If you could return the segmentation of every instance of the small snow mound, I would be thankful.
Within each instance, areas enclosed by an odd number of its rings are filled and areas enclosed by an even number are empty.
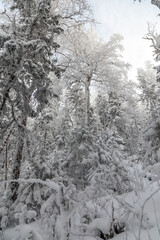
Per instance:
[[[147,167],[145,171],[146,172],[151,172],[153,174],[158,175],[156,176],[160,177],[160,162],[159,162],[157,163],[156,163]]]
[[[87,232],[90,233],[92,233],[98,230],[99,230],[104,234],[108,234],[110,225],[109,223],[110,223],[109,219],[105,218],[97,218],[95,219],[91,222],[87,228]]]

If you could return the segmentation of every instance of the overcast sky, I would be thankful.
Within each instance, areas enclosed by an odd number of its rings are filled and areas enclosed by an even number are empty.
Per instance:
[[[125,60],[134,66],[134,67],[130,76],[131,78],[135,77],[137,67],[143,67],[146,60],[150,60],[153,61],[152,53],[152,49],[149,47],[151,43],[148,41],[143,39],[143,37],[147,32],[147,22],[157,23],[157,28],[160,33],[160,17],[157,16],[160,11],[157,7],[151,4],[151,0],[143,0],[140,4],[137,0],[134,4],[132,0],[89,0],[89,2],[93,8],[95,17],[100,24],[97,25],[96,30],[100,36],[107,40],[108,40],[110,36],[114,33],[119,33],[123,35],[124,39],[123,43],[125,49],[124,56]]]

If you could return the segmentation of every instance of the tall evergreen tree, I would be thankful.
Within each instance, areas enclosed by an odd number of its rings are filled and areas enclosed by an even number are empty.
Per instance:
[[[58,25],[58,16],[52,14],[51,10],[52,6],[52,1],[48,0],[43,1],[29,0],[23,2],[19,0],[14,0],[10,10],[19,14],[11,20],[10,25],[4,26],[1,32],[0,37],[1,56],[0,61],[0,76],[1,74],[0,85],[2,90],[0,111],[1,117],[1,126],[6,126],[15,124],[16,129],[18,132],[18,136],[15,154],[13,158],[12,169],[12,179],[18,179],[20,174],[21,163],[23,156],[24,140],[27,130],[27,120],[29,116],[34,117],[38,114],[48,101],[47,98],[49,91],[50,82],[49,73],[53,70],[59,77],[59,71],[55,68],[53,56],[53,52],[59,45],[54,41],[55,35],[59,34],[62,30]],[[12,182],[11,187],[13,193],[12,200],[16,200],[17,196],[18,184]]]
[[[151,165],[155,163],[160,161],[159,151],[159,146],[160,140],[159,136],[160,130],[160,106],[159,91],[159,87],[157,82],[156,81],[156,75],[152,65],[148,63],[147,63],[145,69],[139,69],[138,72],[138,78],[142,92],[141,97],[142,104],[146,107],[148,113],[147,126],[147,128],[145,125],[144,136],[144,151],[145,153],[143,159],[145,163],[145,165]]]

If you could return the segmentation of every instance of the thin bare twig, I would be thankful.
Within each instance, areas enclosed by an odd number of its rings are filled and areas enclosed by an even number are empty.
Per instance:
[[[138,237],[138,240],[140,240],[141,233],[142,223],[144,215],[145,214],[143,214],[146,203],[155,195],[160,191],[160,188],[159,188],[151,194],[144,202],[142,206],[142,210],[141,214],[140,225]]]

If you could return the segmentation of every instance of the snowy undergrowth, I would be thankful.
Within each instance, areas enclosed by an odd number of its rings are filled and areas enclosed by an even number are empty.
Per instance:
[[[139,211],[141,218],[139,219],[132,219],[132,220],[129,225],[129,229],[124,233],[123,233],[119,236],[115,236],[117,237],[113,238],[118,240],[126,239],[133,240],[131,239],[143,240],[156,240],[160,239],[160,225],[159,227],[160,219],[160,207],[159,203],[160,195],[160,185],[156,182],[147,186],[143,192],[139,192],[139,195],[137,196],[132,192],[126,197],[126,201],[131,204],[132,202],[134,205]],[[145,217],[146,219],[146,226],[142,226],[141,222]]]
[[[66,217],[68,218],[69,234],[69,240],[84,240],[107,239],[111,238],[114,240],[156,240],[160,239],[160,208],[159,204],[160,194],[160,183],[157,181],[152,182],[143,177],[142,190],[138,189],[134,191],[120,195],[116,195],[112,194],[98,198],[94,198],[88,201],[79,201]],[[50,240],[51,235],[47,229],[43,226],[42,221],[38,221],[28,224],[21,224],[13,228],[5,229],[3,239],[8,240]],[[64,230],[62,216],[59,216],[54,224],[56,235],[56,240],[61,240],[62,234]],[[142,171],[140,169],[136,171]]]
[[[41,240],[48,239],[48,233],[42,229],[41,228],[38,222],[33,222],[35,223],[27,224],[21,224],[14,228],[10,228],[5,231],[4,232],[2,238],[2,239],[7,240],[28,240],[32,239],[37,240]]]
[[[160,207],[159,203],[160,195],[160,186],[158,182],[150,183],[148,182],[145,187],[144,191],[139,191],[138,194],[134,192],[129,192],[131,193],[121,195],[121,196],[116,198],[121,206],[121,210],[123,213],[123,207],[127,210],[128,208],[128,214],[125,215],[125,227],[123,232],[114,236],[112,239],[115,240],[156,240],[160,239]],[[88,236],[85,236],[84,240],[100,239],[96,231],[99,230],[105,234],[107,231],[106,222],[108,227],[110,224],[108,217],[103,217],[95,219],[91,224],[89,224],[88,230]],[[119,218],[118,221],[120,222],[123,220]],[[117,208],[119,207],[115,208],[115,212],[119,209]],[[115,202],[114,197],[112,202]],[[105,201],[101,199],[100,202]],[[95,235],[96,236],[89,236],[89,235]]]

